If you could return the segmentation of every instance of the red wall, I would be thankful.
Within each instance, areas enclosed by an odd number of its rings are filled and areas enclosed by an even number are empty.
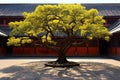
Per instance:
[[[54,51],[50,49],[39,47],[13,47],[13,56],[57,56],[57,53]]]
[[[108,47],[108,52],[110,56],[120,56],[120,48],[118,47],[119,48],[115,47],[110,47],[109,49]]]
[[[53,51],[55,50],[40,47],[13,47],[13,56],[57,56],[57,52]],[[99,47],[71,47],[67,52],[67,54],[65,55],[70,56],[99,56]]]
[[[6,52],[5,48],[0,48],[0,56],[4,56]]]
[[[117,48],[116,52],[117,50],[117,56],[120,56],[120,48]]]
[[[48,56],[57,56],[57,52],[53,51],[55,50],[49,49],[48,50]]]
[[[78,56],[87,56],[87,51],[88,53],[87,48],[88,47],[77,47],[77,50]]]
[[[39,56],[45,56],[48,52],[48,50],[46,48],[36,47],[36,55]]]
[[[91,56],[99,56],[99,47],[88,47],[88,55]]]
[[[70,48],[69,48],[66,55],[69,56],[75,56],[76,48],[77,47],[72,47]]]
[[[25,56],[36,56],[36,53],[35,48],[29,47],[24,47],[24,53],[23,51],[24,55]]]
[[[13,47],[13,56],[23,56],[24,54],[23,53],[23,49],[25,48],[21,47]]]

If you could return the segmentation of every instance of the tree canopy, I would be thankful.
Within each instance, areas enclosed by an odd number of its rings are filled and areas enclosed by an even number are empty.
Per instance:
[[[22,21],[20,21],[10,22],[9,25],[12,29],[10,36],[7,43],[9,45],[21,46],[21,45],[26,43],[30,43],[34,42],[34,39],[31,37],[35,37],[38,38],[38,41],[42,41],[42,43],[46,43],[56,44],[56,42],[52,39],[55,37],[63,37],[67,38],[74,37],[79,37],[83,38],[90,39],[90,40],[98,38],[102,38],[106,40],[109,40],[109,36],[111,35],[106,27],[104,27],[105,19],[104,21],[103,16],[100,16],[98,10],[96,9],[90,9],[88,10],[83,6],[79,4],[60,4],[56,5],[38,5],[34,11],[32,12],[25,12],[23,13],[23,17],[26,18]]]

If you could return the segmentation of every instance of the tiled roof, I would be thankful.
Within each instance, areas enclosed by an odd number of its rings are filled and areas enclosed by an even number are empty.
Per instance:
[[[84,7],[85,5],[87,9],[94,8],[95,8],[99,11],[100,15],[105,16],[120,16],[120,3],[116,4],[84,4]]]
[[[22,16],[22,13],[25,12],[30,12],[34,11],[34,10],[37,5],[35,4],[0,4],[0,16]]]
[[[120,19],[114,23],[109,29],[111,33],[115,33],[120,32]]]
[[[9,36],[10,34],[11,28],[10,28],[7,26],[0,26],[0,35],[3,36]]]
[[[30,12],[34,11],[35,7],[40,4],[0,4],[0,16],[22,16],[22,13],[26,11],[26,12]],[[117,4],[84,4],[82,5],[86,6],[87,9],[94,8],[98,9],[100,14],[100,15],[105,16],[120,16],[120,3],[115,3]]]
[[[31,12],[35,10],[33,9],[35,9],[37,5],[40,5],[38,4],[0,4],[0,16],[22,16],[22,13],[26,11],[27,12]],[[120,16],[120,3],[116,3],[118,4],[81,4],[87,7],[85,8],[88,9],[94,8],[98,9],[98,10],[100,14],[100,15],[105,16]],[[111,33],[115,33],[120,31],[120,20],[119,20],[113,24],[110,28],[111,29],[109,29]],[[0,31],[1,33],[0,34],[3,33],[7,35],[9,35],[9,34],[11,30],[9,27],[3,27],[5,26],[1,27],[0,26]]]
[[[0,31],[0,36],[8,36],[5,34]]]

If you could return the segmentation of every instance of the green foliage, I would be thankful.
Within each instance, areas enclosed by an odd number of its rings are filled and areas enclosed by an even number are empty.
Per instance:
[[[8,40],[8,45],[12,45],[19,46],[22,44],[29,43],[33,41],[33,40],[29,39],[32,37],[37,37],[35,38],[41,37],[39,38],[43,43],[47,42],[55,44],[55,43],[53,40],[54,37],[57,36],[65,36],[66,34],[66,38],[69,37],[76,36],[88,38],[89,39],[102,38],[106,40],[109,40],[109,36],[111,35],[107,29],[108,28],[104,27],[105,19],[104,21],[103,16],[100,16],[98,11],[95,9],[85,10],[87,9],[83,6],[79,4],[60,4],[56,5],[41,5],[37,6],[35,10],[33,12],[29,13],[25,12],[23,13],[23,17],[26,19],[23,21],[17,22],[19,21],[11,22],[10,21],[9,25],[12,29],[11,34],[12,38],[11,36]],[[14,36],[21,36],[20,35],[25,36],[28,38],[18,37],[12,37]],[[76,35],[76,33],[78,34],[80,35]]]
[[[21,46],[21,44],[30,43],[32,42],[31,38],[30,40],[29,37],[20,37],[16,38],[14,37],[10,37],[8,40],[7,45],[10,46],[12,45],[17,46]]]

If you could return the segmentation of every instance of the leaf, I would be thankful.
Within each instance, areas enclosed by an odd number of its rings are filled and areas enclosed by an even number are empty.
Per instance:
[[[65,4],[49,5],[45,4],[47,5],[38,5],[34,11],[32,12],[24,12],[23,14],[24,20],[20,21],[10,22],[9,25],[11,28],[12,29],[11,34],[8,40],[8,45],[13,45],[20,46],[21,44],[30,43],[35,40],[36,40],[40,41],[41,39],[44,44],[46,42],[51,44],[51,43],[55,44],[54,38],[52,37],[64,37],[64,38],[77,36],[80,37],[84,37],[87,39],[91,39],[102,38],[106,40],[109,40],[109,36],[111,36],[110,32],[108,30],[104,25],[105,21],[103,18],[103,16],[100,16],[98,10],[96,9],[87,9],[83,6],[79,4]],[[25,36],[29,38],[24,38],[21,36]]]

